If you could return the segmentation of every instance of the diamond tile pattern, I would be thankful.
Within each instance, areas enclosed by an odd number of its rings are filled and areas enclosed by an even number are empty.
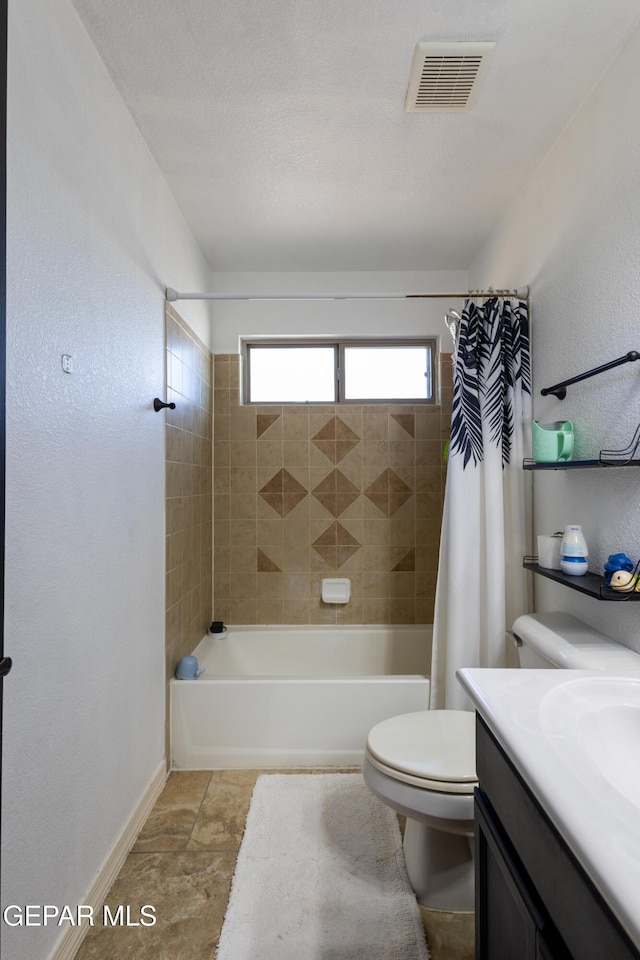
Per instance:
[[[360,490],[339,469],[335,468],[313,489],[312,494],[334,517],[338,517],[353,503],[360,497]]]
[[[280,516],[284,517],[289,513],[304,499],[307,494],[305,487],[290,474],[284,467],[279,471],[259,490],[259,494],[265,502],[269,504]]]
[[[360,544],[357,539],[350,534],[340,522],[334,521],[312,544],[313,549],[323,558],[332,569],[336,570],[360,549]]]
[[[219,354],[200,376],[199,402],[213,400],[213,417],[196,407],[199,429],[186,430],[180,418],[167,417],[167,595],[175,598],[166,615],[172,665],[198,641],[186,643],[184,607],[176,593],[185,581],[182,564],[190,564],[191,541],[207,552],[211,543],[211,505],[214,519],[213,612],[208,557],[200,557],[203,580],[198,589],[210,623],[213,616],[231,624],[368,624],[432,623],[446,464],[441,456],[449,427],[453,388],[451,357],[443,355],[439,371],[443,404],[430,408],[417,404],[349,404],[246,406],[239,404],[241,366],[239,354]],[[322,603],[318,580],[334,576],[350,577],[352,584],[351,601],[343,606]],[[192,510],[186,510],[182,476],[202,504],[203,516],[190,533]],[[204,483],[213,466],[213,498]],[[203,635],[200,621],[195,619],[186,625]],[[181,358],[181,330],[173,360]]]
[[[334,464],[338,463],[360,443],[360,438],[339,416],[332,416],[312,438],[312,443]]]
[[[256,435],[258,439],[265,433],[267,429],[280,419],[280,414],[274,414],[258,414],[256,418]]]
[[[281,572],[281,568],[261,549],[257,547],[257,571],[265,573]]]
[[[413,438],[415,435],[415,414],[405,414],[391,413],[391,418],[400,425],[405,432]]]
[[[393,515],[413,494],[412,489],[391,469],[387,467],[364,491],[364,495],[387,517]]]
[[[416,563],[415,548],[413,548],[400,558],[400,560],[395,565],[391,567],[392,572],[408,572],[415,571]]]

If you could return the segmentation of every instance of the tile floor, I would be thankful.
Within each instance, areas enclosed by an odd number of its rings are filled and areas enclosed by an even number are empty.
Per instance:
[[[74,960],[213,960],[222,927],[234,871],[254,784],[261,773],[316,774],[357,771],[352,768],[347,770],[239,770],[172,773],[136,841],[108,895],[107,902],[113,915],[120,904],[129,905],[131,921],[140,920],[140,907],[148,905],[155,907],[156,924],[152,926],[96,926],[90,929]],[[448,929],[442,931],[447,945],[442,951],[437,943],[432,943],[432,960],[467,960],[474,955],[466,949],[457,949],[457,928],[452,942]],[[455,915],[443,914],[442,921],[451,920]],[[433,939],[441,940],[439,927]]]

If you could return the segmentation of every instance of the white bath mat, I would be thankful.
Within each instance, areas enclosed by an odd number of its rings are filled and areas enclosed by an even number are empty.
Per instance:
[[[320,774],[316,775],[261,775],[256,782],[230,895],[216,960],[428,960],[418,905],[408,883],[396,815],[370,793],[360,774]]]

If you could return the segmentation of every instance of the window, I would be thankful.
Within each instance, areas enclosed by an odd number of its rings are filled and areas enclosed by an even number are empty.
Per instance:
[[[436,403],[435,359],[437,350],[436,339],[370,339],[335,341],[256,340],[243,342],[244,384],[243,398],[245,403],[261,404],[406,403]]]

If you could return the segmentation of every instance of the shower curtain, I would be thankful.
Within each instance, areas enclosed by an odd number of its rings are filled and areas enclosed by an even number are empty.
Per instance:
[[[435,604],[431,683],[431,708],[470,709],[469,702],[454,675],[460,667],[503,667],[516,664],[510,657],[504,634],[518,615],[527,611],[527,575],[522,566],[522,556],[527,552],[530,504],[522,463],[524,452],[524,437],[531,419],[531,392],[527,304],[522,301],[494,297],[483,303],[470,299],[465,302],[455,351],[453,409]]]

